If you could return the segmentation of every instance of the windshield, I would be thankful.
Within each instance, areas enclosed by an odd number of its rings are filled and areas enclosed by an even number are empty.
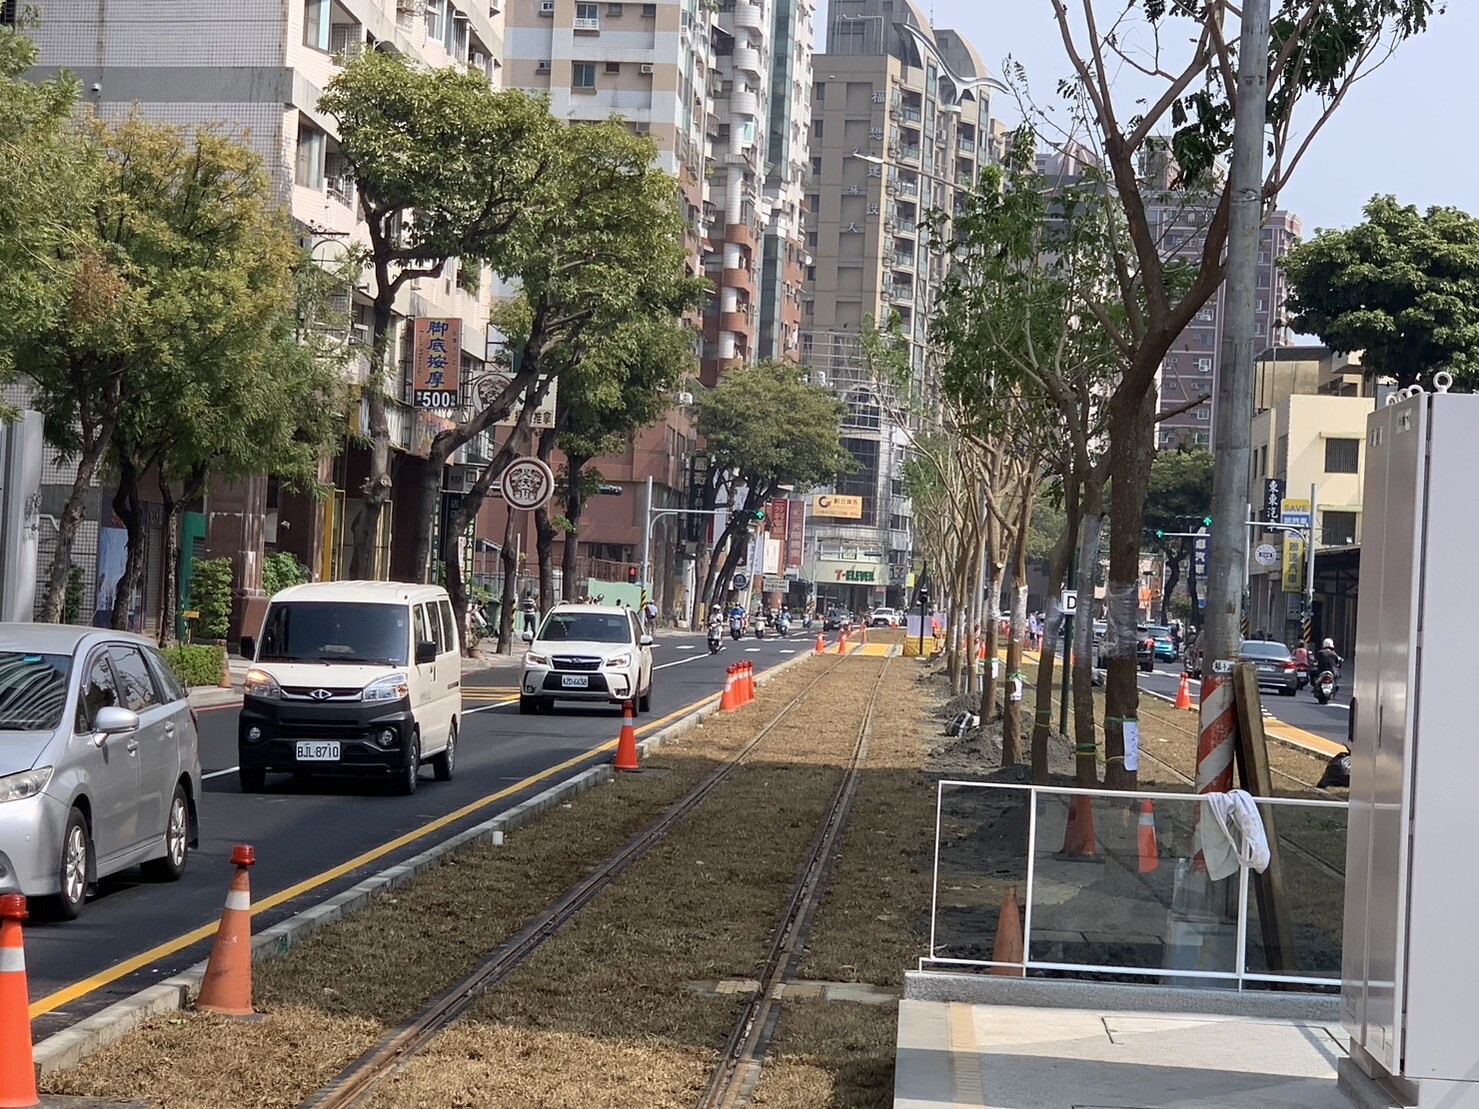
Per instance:
[[[618,644],[629,644],[632,638],[630,620],[622,613],[555,612],[547,618],[538,636],[541,641],[549,642],[572,641],[583,641]]]
[[[28,731],[51,730],[60,723],[67,696],[71,660],[68,655],[26,653],[5,651],[0,653],[0,730]]]
[[[1154,637],[1161,638],[1169,638],[1170,633],[1170,629],[1164,626],[1148,625],[1145,630]]]
[[[407,663],[409,634],[408,623],[409,610],[406,605],[303,601],[271,604],[265,619],[257,662],[341,663],[374,664],[401,666]]]
[[[1290,651],[1285,645],[1275,642],[1246,641],[1242,644],[1241,655],[1246,658],[1270,660],[1288,660],[1292,657]]]

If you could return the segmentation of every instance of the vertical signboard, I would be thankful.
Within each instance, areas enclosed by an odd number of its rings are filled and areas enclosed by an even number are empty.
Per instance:
[[[425,409],[451,409],[460,405],[461,334],[462,320],[455,318],[439,318],[421,317],[414,321],[413,342],[413,401],[415,407]]]
[[[1264,494],[1262,519],[1264,523],[1280,523],[1282,515],[1285,487],[1285,480],[1278,478],[1269,478],[1264,480]]]
[[[805,538],[805,500],[791,500],[785,539],[785,560],[784,571],[794,571],[799,575],[803,565]]]
[[[1303,593],[1305,588],[1305,578],[1304,561],[1306,544],[1304,539],[1294,534],[1287,534],[1284,539],[1282,570],[1282,585],[1285,593]]]

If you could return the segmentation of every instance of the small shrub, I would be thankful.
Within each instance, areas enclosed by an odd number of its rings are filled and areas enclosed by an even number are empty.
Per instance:
[[[180,681],[188,687],[199,686],[216,686],[219,682],[223,671],[225,650],[219,646],[193,644],[172,646],[162,649],[162,655]]]
[[[263,567],[263,590],[270,596],[288,587],[305,583],[310,580],[309,570],[290,552],[281,551],[270,553],[265,557]]]
[[[224,639],[228,634],[232,609],[233,570],[230,558],[223,557],[209,560],[193,559],[190,586],[190,603],[187,607],[199,611],[198,632],[202,637],[210,639]]]

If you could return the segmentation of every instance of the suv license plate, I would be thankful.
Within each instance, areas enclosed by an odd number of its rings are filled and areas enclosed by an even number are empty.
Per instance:
[[[298,761],[340,761],[340,743],[336,741],[298,741],[295,746],[295,756]]]
[[[575,688],[584,689],[589,688],[589,677],[586,675],[562,675],[561,680],[561,684],[562,688]]]

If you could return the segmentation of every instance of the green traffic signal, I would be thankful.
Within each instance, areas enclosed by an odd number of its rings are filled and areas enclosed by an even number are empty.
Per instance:
[[[1209,515],[1203,517],[1202,522],[1203,526],[1210,528],[1212,524],[1212,517]]]
[[[1156,529],[1155,533],[1156,539],[1162,539],[1165,537],[1165,533],[1163,529]]]

